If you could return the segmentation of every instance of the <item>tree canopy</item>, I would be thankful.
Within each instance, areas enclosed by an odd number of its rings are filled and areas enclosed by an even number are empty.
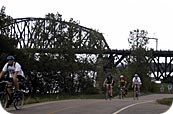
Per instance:
[[[142,30],[136,29],[138,30],[131,31],[129,37],[128,42],[129,40],[129,44],[131,47],[131,52],[132,50],[130,57],[128,59],[128,70],[130,75],[132,76],[131,78],[131,80],[135,73],[137,73],[139,75],[142,80],[143,84],[143,86],[142,86],[144,90],[148,91],[151,84],[150,74],[151,60],[152,54],[152,50],[147,50],[147,48],[146,44],[148,44],[148,38],[147,36],[148,32],[144,30]]]
[[[72,36],[78,28],[71,26],[69,27],[63,31],[61,31],[61,44],[60,48],[67,47],[68,52],[63,54],[61,53],[43,53],[45,52],[35,53],[28,52],[25,50],[20,50],[16,48],[17,44],[16,45],[16,40],[13,39],[3,35],[1,32],[0,37],[0,57],[2,61],[0,61],[1,69],[2,67],[6,61],[6,56],[10,54],[14,55],[16,59],[21,65],[26,75],[29,75],[30,81],[31,79],[32,89],[33,87],[32,92],[34,94],[44,94],[65,93],[71,94],[86,93],[92,93],[92,92],[96,93],[96,88],[94,88],[93,83],[95,79],[96,74],[95,71],[95,60],[89,56],[90,57],[82,56],[77,56],[73,51],[71,47],[72,45],[72,38],[71,34]],[[62,15],[58,13],[57,14],[49,13],[44,17],[49,20],[48,21],[47,25],[45,25],[47,32],[43,31],[43,25],[39,24],[35,30],[38,31],[35,33],[41,34],[43,39],[44,38],[48,41],[43,41],[46,42],[51,43],[47,37],[53,35],[59,37],[59,32],[52,32],[55,28],[54,29],[52,25],[57,23],[53,20],[62,20]],[[5,7],[2,7],[0,15],[0,25],[1,29],[11,21],[13,21],[13,19],[9,16],[5,14]],[[71,18],[68,22],[75,24],[79,24]],[[37,45],[42,46],[43,42],[39,41]],[[88,91],[90,87],[91,90],[93,87],[93,91]],[[60,27],[62,27],[66,28],[67,27],[63,25]]]

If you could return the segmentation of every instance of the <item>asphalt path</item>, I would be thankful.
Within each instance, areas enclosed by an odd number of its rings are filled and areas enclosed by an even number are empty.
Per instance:
[[[22,110],[16,110],[13,108],[8,109],[6,110],[10,113],[17,114],[160,114],[166,112],[170,107],[165,105],[161,105],[157,103],[156,104],[156,99],[166,98],[173,97],[173,94],[151,94],[153,95],[140,96],[139,100],[133,100],[133,98],[126,98],[122,100],[123,99],[113,98],[112,100],[96,99],[87,99],[69,100],[65,100],[49,102],[33,104],[29,105],[25,105]]]

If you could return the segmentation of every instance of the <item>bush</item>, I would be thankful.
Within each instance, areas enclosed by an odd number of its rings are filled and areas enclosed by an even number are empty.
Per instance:
[[[99,94],[99,89],[94,87],[89,87],[91,88],[87,88],[84,92],[86,94]]]

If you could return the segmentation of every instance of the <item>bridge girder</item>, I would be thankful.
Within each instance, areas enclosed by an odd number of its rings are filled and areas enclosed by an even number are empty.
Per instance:
[[[152,55],[151,64],[151,71],[153,75],[156,80],[164,80],[168,78],[173,77],[173,51],[163,51],[159,50],[161,51],[153,51]],[[114,57],[116,61],[115,60],[114,64],[116,68],[120,63],[122,67],[124,65],[123,60],[125,60],[127,56],[129,56],[131,52],[128,50],[119,50],[119,53],[117,53],[117,50],[111,50],[111,54],[114,53],[115,55]]]
[[[10,38],[15,38],[18,42],[18,43],[16,47],[20,49],[48,49],[58,49],[56,48],[67,49],[71,48],[74,49],[86,49],[84,50],[91,49],[109,49],[109,47],[107,43],[102,34],[94,30],[73,23],[57,20],[48,19],[44,18],[18,18],[13,20],[11,24],[7,25],[6,25],[0,29],[0,34],[2,34]]]
[[[111,50],[108,45],[102,34],[94,30],[72,23],[59,20],[54,20],[43,18],[17,18],[12,21],[12,23],[1,28],[0,29],[0,34],[4,35],[10,38],[16,39],[18,43],[17,42],[16,48],[20,49],[21,50],[26,50],[27,52],[36,53],[67,53],[70,51],[69,50],[76,54],[108,54],[113,55],[114,61],[113,60],[114,64],[115,67],[121,63],[127,56],[129,56],[131,52],[128,50]],[[153,55],[151,70],[153,74],[156,79],[165,78],[166,78],[173,75],[173,65],[172,67],[173,61],[173,51],[155,51],[154,50]],[[165,64],[160,63],[160,58],[164,58],[165,62]],[[169,57],[169,62],[168,60]]]

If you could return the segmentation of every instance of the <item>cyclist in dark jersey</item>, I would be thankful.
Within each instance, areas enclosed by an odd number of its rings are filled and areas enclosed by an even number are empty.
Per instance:
[[[106,86],[106,89],[108,89],[110,85],[110,92],[112,98],[112,90],[114,81],[112,76],[113,75],[109,74],[104,81],[103,86]]]

